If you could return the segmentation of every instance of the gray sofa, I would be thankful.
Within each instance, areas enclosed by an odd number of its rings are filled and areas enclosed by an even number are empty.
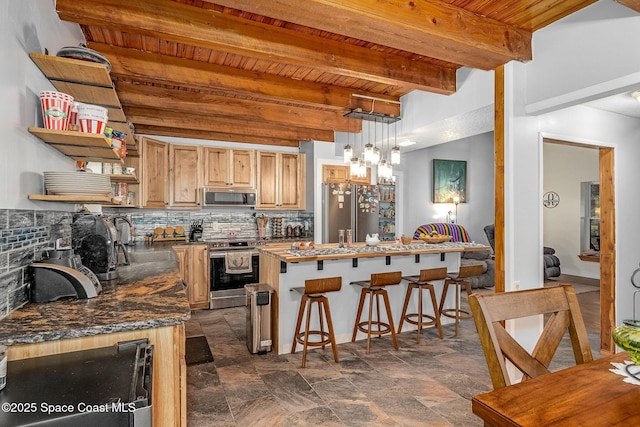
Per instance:
[[[543,247],[543,267],[544,279],[545,281],[552,277],[557,277],[561,275],[560,262],[559,258],[555,254],[555,249],[548,247]],[[495,251],[495,228],[493,223],[484,227],[484,231],[493,250]]]
[[[469,280],[472,289],[481,288],[493,287],[495,280],[495,263],[490,250],[484,251],[470,251],[461,253],[460,265],[466,265],[479,264],[483,265],[483,275],[475,277],[470,277]],[[434,232],[444,235],[451,236],[453,242],[470,242],[471,240],[466,230],[463,226],[453,223],[430,223],[419,226],[414,233],[414,238],[418,239],[421,234],[427,234]]]

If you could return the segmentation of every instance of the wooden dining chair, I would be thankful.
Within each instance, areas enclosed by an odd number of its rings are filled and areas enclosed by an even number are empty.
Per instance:
[[[523,375],[524,380],[549,373],[549,366],[563,337],[568,329],[576,363],[580,364],[594,360],[576,295],[571,285],[563,284],[557,286],[492,294],[472,294],[468,300],[476,325],[487,362],[494,389],[512,385],[507,369],[506,360],[510,361]],[[544,315],[544,328],[532,352],[526,350],[506,331],[503,321],[528,317],[534,315]]]

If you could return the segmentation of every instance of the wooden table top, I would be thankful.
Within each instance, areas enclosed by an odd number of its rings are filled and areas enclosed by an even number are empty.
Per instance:
[[[480,395],[474,397],[472,401],[472,412],[483,419],[488,426],[608,426],[625,426],[640,425],[640,386],[624,382],[623,377],[610,371],[612,362],[622,362],[630,359],[628,353],[624,352],[598,359],[586,364],[578,365]]]

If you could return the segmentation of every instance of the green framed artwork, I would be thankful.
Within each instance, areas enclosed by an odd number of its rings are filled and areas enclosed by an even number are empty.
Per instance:
[[[467,180],[466,167],[467,161],[433,159],[433,203],[454,203],[454,198],[458,197],[460,203],[467,202],[466,192]]]

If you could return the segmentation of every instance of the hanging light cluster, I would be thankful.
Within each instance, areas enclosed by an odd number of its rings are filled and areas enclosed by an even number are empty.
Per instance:
[[[378,120],[377,116],[372,114],[368,116],[362,113],[358,113],[358,117],[362,120],[367,120],[369,124],[373,123],[373,132],[370,125],[368,134],[370,141],[364,144],[362,133],[361,131],[360,136],[362,149],[360,158],[356,153],[357,146],[355,132],[354,135],[353,147],[349,140],[344,149],[344,162],[349,163],[351,176],[361,178],[366,177],[366,171],[367,165],[377,165],[377,176],[382,179],[391,179],[393,174],[392,165],[400,164],[400,150],[395,133],[395,123],[394,126],[394,146],[391,148],[390,133],[390,125],[399,119],[384,119]],[[381,149],[377,147],[378,136],[377,131],[377,126],[379,120],[382,126],[381,141]],[[387,130],[387,138],[385,145],[384,130],[385,123]],[[345,116],[349,117],[349,113]]]

